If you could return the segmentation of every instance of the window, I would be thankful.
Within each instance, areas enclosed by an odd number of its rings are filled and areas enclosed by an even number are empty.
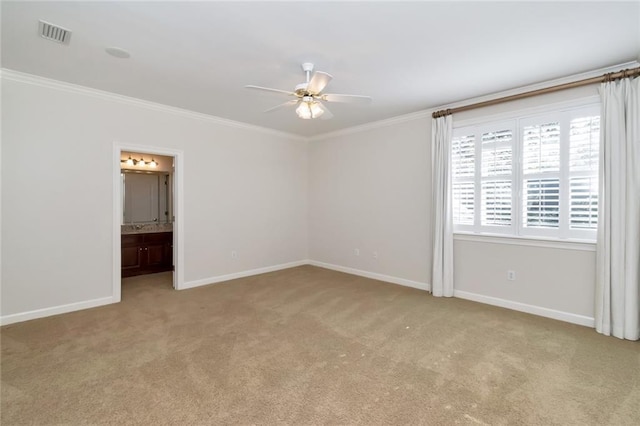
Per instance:
[[[512,120],[458,128],[454,129],[452,144],[452,194],[454,227],[455,231],[544,237],[564,239],[585,239],[594,240],[597,226],[598,190],[598,160],[600,120],[598,105],[552,112],[544,115],[524,117]]]

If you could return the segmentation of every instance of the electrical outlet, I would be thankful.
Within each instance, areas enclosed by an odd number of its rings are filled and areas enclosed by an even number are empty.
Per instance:
[[[507,273],[507,279],[510,281],[515,281],[516,278],[515,271],[511,270],[508,270]]]
[[[377,259],[378,257],[378,252],[376,251],[374,251],[372,255],[374,259]]]
[[[360,251],[357,247],[355,250],[354,248],[354,254],[355,256],[359,256],[360,255]]]
[[[231,257],[235,259],[238,257],[237,251],[233,250],[232,252],[231,250]]]

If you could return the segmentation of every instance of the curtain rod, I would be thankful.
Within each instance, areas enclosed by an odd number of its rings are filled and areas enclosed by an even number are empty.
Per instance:
[[[508,96],[496,99],[475,103],[454,108],[437,111],[432,114],[432,118],[436,118],[478,108],[531,97],[535,96],[559,91],[572,88],[584,86],[596,83],[607,82],[623,78],[631,78],[640,76],[640,67],[631,69],[625,69],[621,71],[608,73],[599,76],[562,84],[545,88]]]

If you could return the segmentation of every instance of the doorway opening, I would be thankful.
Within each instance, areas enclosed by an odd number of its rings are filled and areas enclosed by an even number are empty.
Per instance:
[[[128,145],[114,144],[114,250],[113,291],[115,301],[121,301],[123,285],[128,289],[152,285],[180,289],[182,282],[182,186],[182,152],[176,150]]]

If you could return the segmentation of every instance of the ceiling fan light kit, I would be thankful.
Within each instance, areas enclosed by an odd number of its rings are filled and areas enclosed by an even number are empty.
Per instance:
[[[324,114],[324,111],[318,102],[313,100],[313,98],[309,96],[305,96],[299,104],[300,105],[296,108],[296,112],[299,118],[304,119],[308,119],[317,118]]]
[[[296,106],[296,113],[299,118],[304,119],[312,119],[316,118],[329,119],[334,116],[322,102],[365,103],[371,102],[371,98],[367,96],[357,95],[335,94],[323,94],[322,92],[333,78],[331,75],[325,72],[317,71],[311,74],[314,68],[313,63],[302,63],[302,69],[306,75],[306,82],[297,84],[293,92],[284,90],[251,85],[244,86],[248,88],[289,96],[294,96],[298,99],[291,100],[264,111],[271,112],[283,107],[292,106]]]

